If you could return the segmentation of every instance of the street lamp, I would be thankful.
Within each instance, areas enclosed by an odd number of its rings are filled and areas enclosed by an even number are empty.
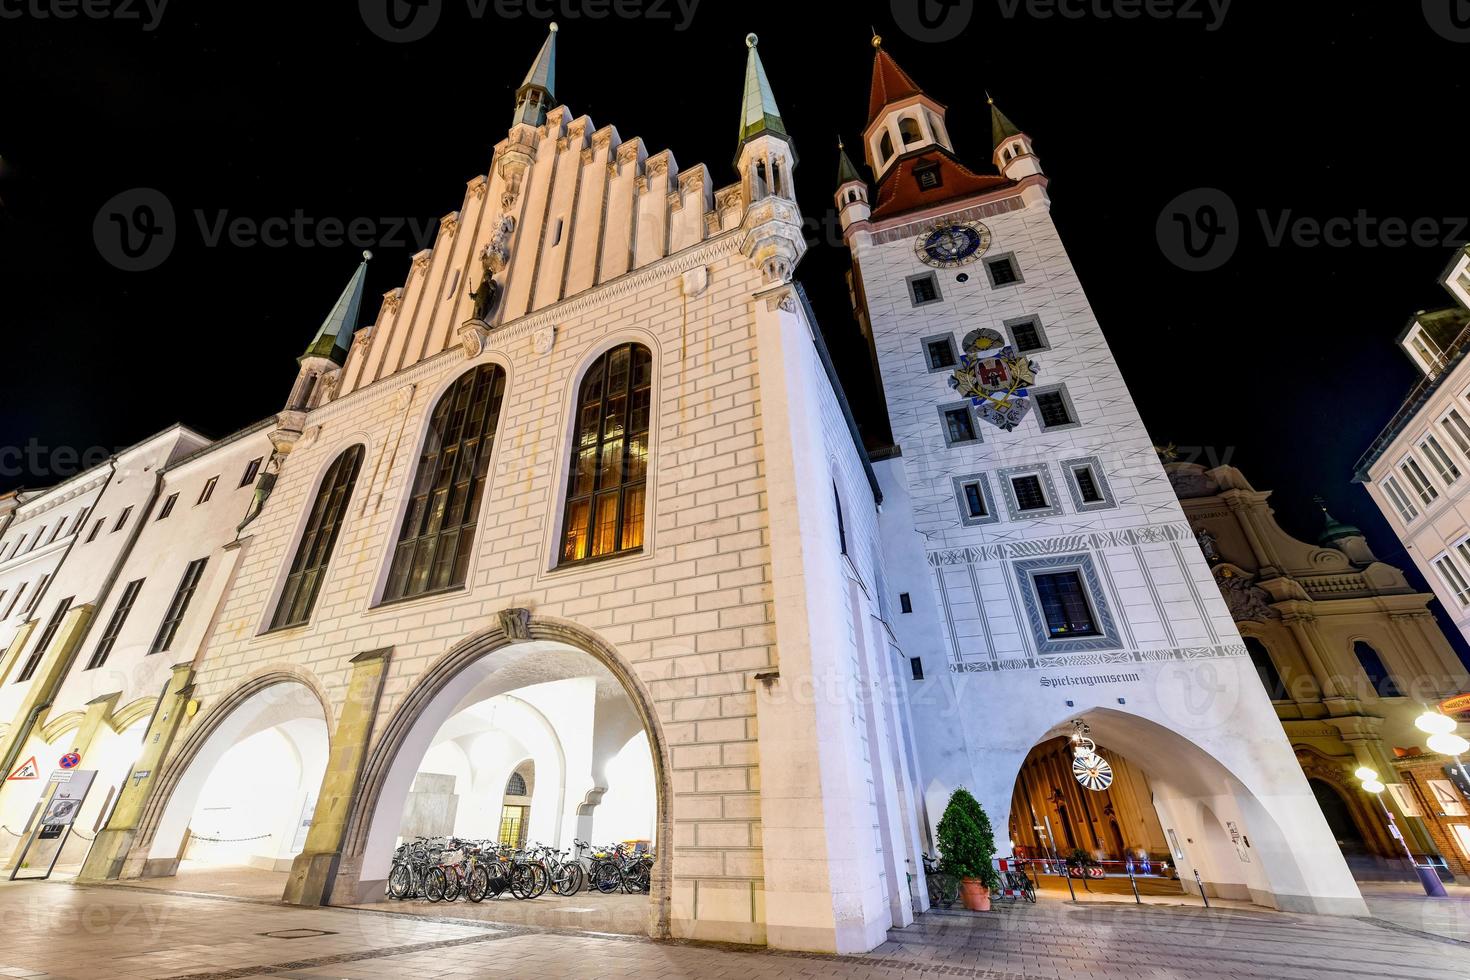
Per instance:
[[[1361,766],[1354,772],[1363,790],[1376,798],[1385,813],[1391,836],[1398,840],[1403,847],[1410,862],[1414,868],[1427,895],[1437,897],[1446,897],[1446,892],[1436,870],[1432,866],[1419,864],[1415,859],[1402,833],[1398,828],[1393,814],[1383,801],[1381,795],[1386,788],[1376,771],[1366,766]]]
[[[1470,773],[1467,772],[1461,756],[1470,751],[1470,742],[1456,733],[1457,723],[1455,719],[1438,712],[1427,710],[1415,720],[1415,727],[1429,735],[1426,744],[1431,751],[1453,757],[1463,777],[1470,781]]]

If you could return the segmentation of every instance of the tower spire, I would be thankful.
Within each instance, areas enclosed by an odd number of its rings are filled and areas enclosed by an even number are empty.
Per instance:
[[[741,110],[740,141],[737,156],[747,143],[761,135],[774,135],[791,142],[783,121],[762,62],[757,50],[758,36],[752,33],[747,35],[745,41],[748,53]]]
[[[879,117],[886,106],[912,96],[924,94],[922,90],[912,79],[882,47],[882,37],[874,33],[872,43],[875,53],[870,94],[869,125]]]
[[[839,155],[838,186],[854,181],[862,181],[863,179],[852,160],[846,152],[844,143],[839,135],[838,143]]]
[[[990,110],[992,126],[993,150],[997,150],[1008,139],[1023,135],[1022,131],[1000,110],[992,96],[987,91],[986,96]]]
[[[513,125],[525,124],[538,127],[544,123],[548,107],[553,103],[554,97],[557,24],[553,21],[549,26],[548,36],[516,94],[516,107]]]
[[[300,359],[321,358],[330,360],[339,366],[345,363],[360,313],[364,289],[367,263],[373,257],[371,252],[364,250],[362,260],[345,288],[321,325],[314,339]]]

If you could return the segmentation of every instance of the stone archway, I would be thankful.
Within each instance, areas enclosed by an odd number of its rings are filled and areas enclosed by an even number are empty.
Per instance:
[[[1018,802],[1014,787],[1030,747],[1071,733],[1074,720],[1086,722],[1099,748],[1119,752],[1147,776],[1152,803],[1182,876],[1190,879],[1196,870],[1209,893],[1288,911],[1360,914],[1361,899],[1344,864],[1332,869],[1325,850],[1330,847],[1331,861],[1341,862],[1315,801],[1299,773],[1270,773],[1271,778],[1300,780],[1301,791],[1287,794],[1268,784],[1252,785],[1187,734],[1143,715],[1108,707],[1083,708],[1041,732],[1027,748],[1015,755],[1006,795],[996,794],[994,814],[1007,821]]]
[[[235,744],[280,725],[305,720],[319,726],[322,739],[319,764],[313,764],[311,774],[303,770],[300,783],[315,792],[326,764],[326,741],[331,735],[333,717],[329,702],[322,694],[314,679],[303,672],[279,670],[257,675],[229,693],[200,720],[166,764],[142,812],[137,832],[119,875],[124,878],[168,876],[178,869],[179,846],[198,796],[215,767]]]
[[[611,645],[573,621],[534,616],[525,609],[503,610],[496,625],[462,640],[417,678],[376,739],[365,762],[346,827],[341,859],[329,899],[337,904],[353,904],[381,897],[401,797],[412,769],[434,731],[459,700],[478,685],[504,674],[512,686],[529,671],[554,672],[556,659],[588,658],[620,687],[648,738],[657,798],[656,832],[658,841],[650,900],[648,933],[658,938],[669,935],[672,858],[670,753],[650,695],[629,664]]]
[[[1362,793],[1349,783],[1343,765],[1306,746],[1296,746],[1296,755],[1304,774],[1316,792],[1317,785],[1334,795],[1344,814],[1349,817],[1358,837],[1366,847],[1367,853],[1355,861],[1353,856],[1344,851],[1344,858],[1355,873],[1365,872],[1367,862],[1379,867],[1385,862],[1395,862],[1401,855],[1401,849],[1387,833],[1384,823],[1366,802]],[[1341,844],[1339,831],[1326,811],[1333,802],[1330,798],[1323,807],[1324,817]],[[1323,804],[1322,796],[1318,793],[1319,806]]]

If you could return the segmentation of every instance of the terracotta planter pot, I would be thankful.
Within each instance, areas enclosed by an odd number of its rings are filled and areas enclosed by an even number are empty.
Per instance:
[[[991,910],[992,905],[989,891],[980,879],[970,878],[963,878],[960,883],[960,894],[963,906],[968,910],[982,912]]]

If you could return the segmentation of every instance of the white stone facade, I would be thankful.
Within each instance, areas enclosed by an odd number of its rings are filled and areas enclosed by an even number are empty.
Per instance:
[[[889,563],[890,588],[907,595],[914,612],[894,617],[901,645],[926,654],[911,694],[930,826],[937,823],[952,789],[968,786],[991,814],[1002,848],[1008,821],[1041,819],[1010,812],[1015,777],[1030,747],[1085,720],[1099,743],[1123,754],[1149,772],[1161,823],[1177,842],[1175,860],[1217,893],[1287,909],[1359,914],[1363,904],[1271,708],[1051,219],[1045,179],[1026,135],[1005,135],[998,112],[996,166],[1010,179],[974,193],[940,192],[935,204],[908,186],[926,163],[940,171],[939,189],[970,176],[955,165],[942,126],[912,139],[880,189],[871,215],[861,185],[845,182],[837,197],[853,259],[858,312],[877,358],[895,448],[877,465],[887,501],[907,497],[912,514],[883,512],[885,554],[899,556],[918,548],[925,560]],[[1068,418],[1047,427],[1036,404],[1013,432],[988,424],[972,410],[973,441],[956,441],[942,412],[978,408],[948,385],[959,364],[937,366],[925,348],[949,340],[957,357],[971,332],[988,328],[1018,347],[1018,324],[1036,330],[1021,352],[1039,367],[1029,395],[1059,392]],[[1049,630],[1033,575],[1077,570],[1097,628],[1079,638],[1059,638]],[[967,263],[934,266],[920,259],[921,242],[933,229],[978,221],[988,235]],[[883,105],[876,94],[872,133],[890,116],[912,113],[920,97]],[[913,84],[880,51],[874,87]],[[1035,475],[1043,497],[1024,510],[1011,479]],[[1008,256],[1018,281],[1006,283],[987,263]],[[984,506],[968,508],[963,486],[978,483]],[[1085,493],[1072,471],[1088,466],[1096,492]],[[1228,845],[1243,833],[1257,854]],[[933,290],[916,290],[914,279],[930,276]],[[894,208],[908,194],[915,204]]]

